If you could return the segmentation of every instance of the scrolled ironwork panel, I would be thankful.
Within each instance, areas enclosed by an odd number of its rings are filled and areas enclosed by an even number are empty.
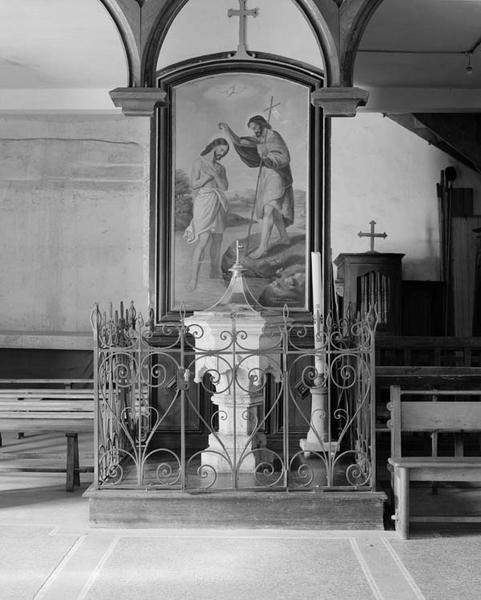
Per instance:
[[[373,489],[375,476],[373,382],[375,317],[356,323],[336,322],[329,316],[324,320],[317,314],[310,325],[291,323],[286,308],[279,316],[277,323],[261,342],[252,342],[252,331],[239,314],[233,313],[220,333],[215,348],[204,324],[186,323],[184,315],[176,322],[154,326],[152,314],[145,320],[131,304],[127,310],[101,312],[97,307],[92,316],[95,337],[96,455],[96,487],[101,488],[182,490],[265,489]]]

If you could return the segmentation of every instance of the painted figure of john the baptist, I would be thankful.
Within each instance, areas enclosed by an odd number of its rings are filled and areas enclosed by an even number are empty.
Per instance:
[[[249,119],[247,125],[254,135],[249,137],[240,137],[232,131],[228,124],[220,122],[219,127],[225,131],[233,142],[235,150],[243,162],[249,167],[258,169],[258,178],[256,186],[255,207],[255,215],[262,224],[260,243],[258,248],[249,255],[253,259],[258,259],[266,254],[274,224],[278,230],[281,244],[286,245],[290,243],[286,228],[293,223],[294,215],[293,181],[290,166],[290,155],[286,144],[281,136],[262,115],[255,115]]]

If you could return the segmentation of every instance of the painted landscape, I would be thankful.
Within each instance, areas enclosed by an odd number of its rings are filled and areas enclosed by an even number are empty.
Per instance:
[[[264,306],[281,307],[285,304],[291,307],[303,308],[305,299],[306,260],[305,256],[306,206],[306,193],[301,190],[295,190],[294,224],[287,229],[291,244],[287,246],[277,245],[275,231],[271,240],[271,246],[266,256],[254,260],[245,255],[245,249],[253,250],[258,246],[260,235],[260,223],[254,220],[248,245],[247,237],[255,193],[255,189],[247,189],[240,193],[227,194],[228,198],[227,226],[223,236],[222,253],[222,279],[209,279],[209,251],[207,247],[201,268],[196,296],[201,296],[202,302],[196,302],[196,308],[206,308],[212,305],[220,298],[229,282],[231,274],[229,270],[235,260],[235,244],[237,239],[243,244],[242,263],[246,270],[244,275],[253,294]],[[191,221],[193,201],[192,192],[184,171],[176,173],[176,181],[180,185],[176,186],[175,221],[175,243],[179,258],[176,263],[180,268],[176,270],[175,282],[176,288],[176,301],[183,303],[187,309],[193,308],[190,301],[193,293],[186,288],[190,275],[192,248],[187,246],[183,238],[184,231]]]

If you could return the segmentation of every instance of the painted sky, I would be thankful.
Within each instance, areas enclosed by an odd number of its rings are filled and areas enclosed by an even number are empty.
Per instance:
[[[272,113],[271,126],[283,136],[290,152],[295,189],[307,190],[309,90],[304,86],[271,76],[252,74],[222,74],[205,78],[178,86],[175,91],[174,107],[175,119],[175,146],[176,168],[181,168],[190,176],[191,166],[208,143],[216,137],[222,137],[223,133],[218,127],[218,122],[226,122],[240,136],[248,135],[247,122],[250,117],[256,114],[262,114],[267,118],[271,97],[279,104]],[[233,148],[223,160],[229,180],[229,192],[243,192],[246,188],[255,188],[256,184],[257,170],[248,167],[241,162]]]

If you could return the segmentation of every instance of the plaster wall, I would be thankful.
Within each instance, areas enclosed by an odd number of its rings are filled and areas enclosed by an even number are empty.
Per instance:
[[[0,235],[2,254],[2,271],[0,281],[0,329],[23,331],[89,331],[89,316],[93,303],[133,299],[142,311],[148,302],[149,183],[149,120],[113,114],[40,114],[35,115],[13,114],[0,116]],[[481,213],[481,188],[479,176],[390,120],[374,114],[362,114],[352,119],[332,119],[332,247],[334,259],[340,252],[363,252],[369,248],[369,241],[356,236],[360,230],[368,231],[370,219],[377,220],[377,229],[388,233],[387,239],[375,242],[379,251],[405,253],[403,277],[407,279],[439,279],[440,255],[436,187],[441,169],[453,164],[458,171],[457,187],[474,187],[477,213]]]
[[[474,187],[475,213],[481,213],[481,181],[480,176],[396,123],[378,114],[362,113],[354,118],[332,119],[331,193],[332,211],[332,255],[334,259],[341,252],[364,252],[369,250],[369,239],[357,237],[358,231],[369,232],[369,221],[376,220],[376,231],[388,233],[388,238],[376,240],[375,249],[381,252],[393,252],[406,253],[403,262],[403,279],[440,280],[440,253],[439,216],[436,184],[440,179],[440,171],[448,166],[455,166],[457,173],[456,187]]]
[[[141,309],[147,305],[148,281],[149,119],[128,119],[121,115],[38,115],[9,115],[0,117],[0,236],[2,252],[2,270],[0,282],[0,329],[23,331],[88,331],[90,327],[89,315],[94,302],[134,300]]]

